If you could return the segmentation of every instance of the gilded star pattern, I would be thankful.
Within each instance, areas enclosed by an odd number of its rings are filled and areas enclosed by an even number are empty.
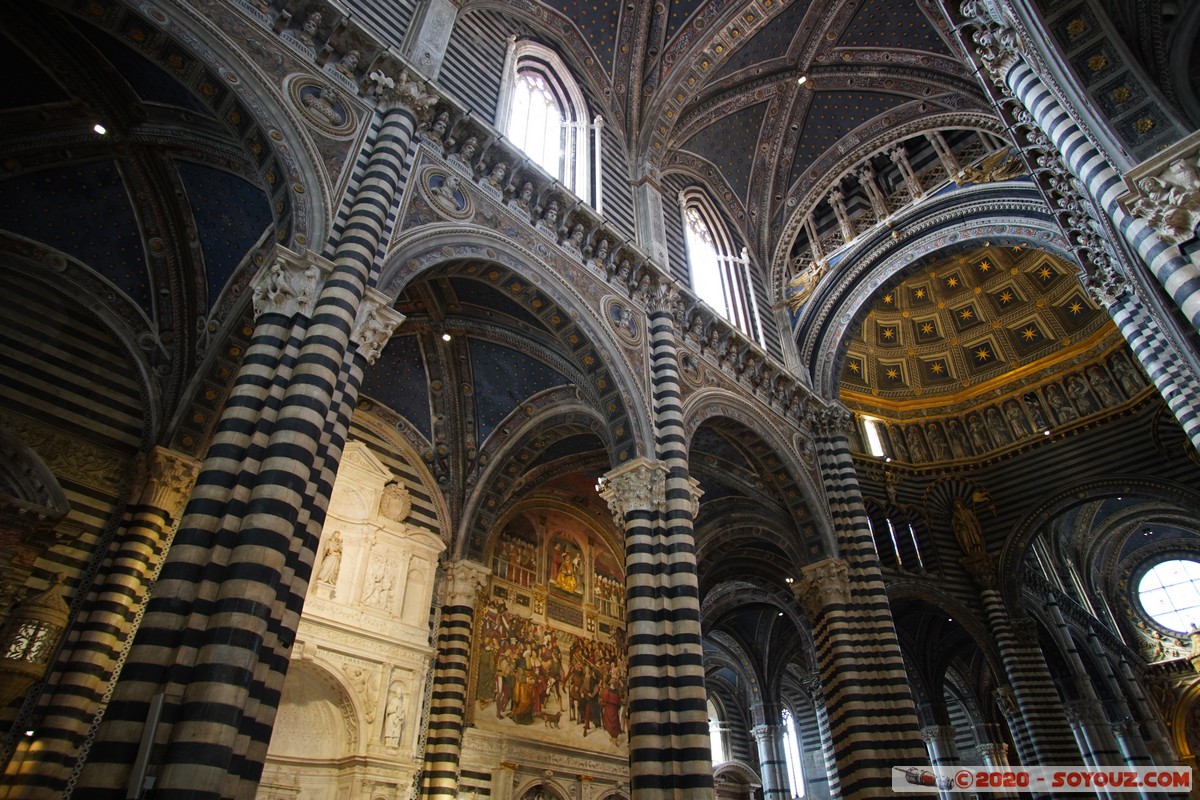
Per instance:
[[[1000,302],[1003,304],[1007,304],[1013,301],[1013,294],[1007,290],[1003,290],[1000,295]]]
[[[1036,330],[1032,327],[1026,327],[1022,332],[1022,337],[1027,341],[1031,341],[1036,338],[1037,334]]]
[[[895,330],[892,328],[883,328],[882,332],[883,339],[890,340],[894,339],[895,335]]]
[[[982,261],[979,266],[980,271],[986,273],[990,271],[991,267],[990,263],[987,261]]]
[[[1053,272],[1048,267],[1044,266],[1038,271],[1038,277],[1045,281],[1047,281],[1053,276]]]
[[[976,359],[981,363],[985,362],[990,359],[992,355],[987,347],[980,347],[975,353]]]
[[[941,375],[945,368],[944,364],[941,362],[935,362],[930,365],[930,370],[933,374],[937,375]]]
[[[972,319],[974,315],[970,308],[964,308],[959,313],[960,318],[965,321]]]
[[[957,287],[959,282],[956,276],[949,276],[946,281],[948,287],[953,288]]]
[[[1078,301],[1074,301],[1069,305],[1068,309],[1072,315],[1077,315],[1081,313],[1083,309],[1082,303]]]
[[[894,380],[898,379],[898,370],[895,368],[886,368],[886,375],[888,379]]]
[[[925,299],[926,295],[926,290],[923,288],[917,288],[914,293],[917,299]]]
[[[922,334],[928,335],[933,333],[934,328],[932,322],[926,322],[921,325],[921,330]]]

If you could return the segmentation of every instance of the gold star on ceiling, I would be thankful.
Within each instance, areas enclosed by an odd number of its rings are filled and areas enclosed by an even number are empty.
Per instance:
[[[958,279],[952,275],[951,277],[947,278],[946,283],[949,288],[954,288],[958,286]]]
[[[914,292],[916,299],[924,299],[926,295],[926,292],[924,288],[917,288]]]
[[[974,353],[978,361],[982,362],[986,361],[991,357],[991,353],[986,347],[982,347]]]
[[[849,361],[849,368],[851,372],[856,374],[860,373],[861,368],[859,362],[855,361]]]
[[[969,320],[973,318],[973,313],[970,308],[966,308],[959,312],[960,318],[965,321]]]
[[[1069,305],[1069,310],[1072,315],[1077,315],[1082,312],[1083,308],[1082,304],[1078,301],[1074,301]]]
[[[941,375],[945,368],[943,362],[935,362],[930,365],[930,370],[933,374],[937,375]]]
[[[886,371],[886,376],[890,379],[894,380],[898,378],[898,371],[894,368],[888,368]]]
[[[1051,270],[1047,267],[1043,266],[1038,272],[1038,276],[1044,280],[1049,280],[1053,274]]]
[[[980,262],[979,268],[981,272],[986,272],[990,271],[991,267],[990,263],[986,261]]]
[[[1037,332],[1031,327],[1028,327],[1022,331],[1022,337],[1027,341],[1031,341],[1037,336]]]
[[[1000,293],[1000,300],[1002,304],[1006,304],[1011,302],[1013,300],[1013,296],[1011,292],[1005,290]]]
[[[921,330],[922,334],[933,334],[933,324],[930,322],[926,322],[921,325]]]
[[[885,294],[882,301],[886,304],[891,304],[893,301],[893,294]]]
[[[895,334],[894,329],[890,328],[884,328],[882,331],[883,338],[889,340],[893,339]]]

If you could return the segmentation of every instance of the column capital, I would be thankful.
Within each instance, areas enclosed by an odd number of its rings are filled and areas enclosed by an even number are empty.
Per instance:
[[[979,760],[983,761],[985,765],[998,765],[1007,763],[1007,756],[1008,744],[1001,742],[985,742],[978,744],[975,748]]]
[[[389,340],[393,332],[405,319],[405,315],[391,308],[392,298],[377,289],[368,288],[358,311],[351,338],[358,346],[358,351],[366,360],[368,364],[373,364]]]
[[[923,741],[927,744],[950,741],[954,740],[955,729],[951,726],[947,725],[933,725],[924,727],[919,731]]]
[[[439,100],[438,95],[431,91],[425,82],[406,68],[402,68],[394,78],[379,70],[370,73],[366,83],[366,92],[368,96],[377,99],[380,110],[384,112],[395,109],[406,109],[414,113],[419,121],[424,121]]]
[[[994,80],[1002,81],[1007,72],[1021,57],[1021,45],[1020,38],[1011,20],[1007,19],[997,3],[992,0],[964,0],[960,7],[962,15],[979,27],[973,37],[984,66],[992,75]]]
[[[850,599],[848,568],[847,562],[841,559],[830,558],[801,568],[801,580],[792,585],[793,593],[804,606],[810,621],[815,622],[821,615],[824,609],[831,605],[847,605]]]
[[[617,527],[624,529],[626,515],[633,511],[663,511],[666,506],[666,478],[669,470],[664,462],[639,457],[606,473],[597,487],[597,491],[607,503]]]
[[[1014,690],[1009,686],[998,686],[993,691],[993,697],[997,706],[1003,715],[1007,718],[1015,717],[1019,713],[1019,709]]]
[[[854,414],[838,403],[823,408],[815,407],[809,411],[807,421],[812,429],[819,435],[829,438],[847,435],[853,426],[854,420]]]
[[[985,552],[978,554],[965,556],[959,561],[982,589],[995,589],[998,583],[997,557]]]
[[[254,277],[252,302],[255,319],[267,313],[277,313],[289,318],[299,314],[306,317],[311,316],[316,301],[327,277],[333,267],[332,262],[308,250],[298,253],[276,244],[266,262],[266,266]]]
[[[445,569],[447,582],[443,605],[474,607],[478,597],[490,572],[485,566],[474,561],[463,559],[446,565]]]
[[[1028,617],[1010,618],[1009,625],[1012,635],[1018,645],[1025,647],[1040,647],[1037,622],[1033,619]]]
[[[757,742],[762,743],[772,741],[772,737],[775,736],[780,726],[771,724],[756,724],[750,730],[750,732]]]
[[[164,511],[173,519],[178,519],[190,495],[201,466],[199,461],[176,451],[156,445],[144,458],[144,481],[138,502]]]

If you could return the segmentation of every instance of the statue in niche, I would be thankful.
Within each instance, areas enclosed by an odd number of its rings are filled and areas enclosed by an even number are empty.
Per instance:
[[[1030,393],[1024,396],[1024,401],[1029,412],[1037,429],[1042,431],[1047,430],[1051,427],[1045,415],[1042,407],[1037,397],[1036,393]]]
[[[977,414],[972,413],[968,418],[967,423],[970,433],[972,443],[976,449],[976,453],[981,455],[990,451],[991,445],[982,418]]]
[[[929,461],[929,456],[925,446],[922,440],[920,425],[911,425],[906,428],[905,433],[910,453],[914,462],[925,462]]]
[[[956,498],[953,502],[951,517],[951,529],[960,548],[967,556],[979,556],[986,555],[986,548],[983,537],[981,527],[973,510],[967,507],[960,498]]]
[[[343,546],[340,531],[335,530],[323,551],[321,568],[317,576],[317,583],[332,586],[336,584],[342,558]]]
[[[1004,445],[1008,444],[1012,442],[1012,436],[999,411],[996,407],[988,407],[985,412],[989,429],[998,445]]]
[[[1060,423],[1072,421],[1078,418],[1078,414],[1068,402],[1061,388],[1056,384],[1049,384],[1045,389],[1045,396],[1049,404],[1053,410]]]
[[[1029,423],[1017,402],[1013,400],[1009,400],[1004,403],[1004,413],[1007,418],[1012,429],[1016,434],[1019,439],[1028,436],[1032,433]]]
[[[1066,380],[1066,389],[1073,401],[1075,406],[1081,414],[1086,415],[1092,413],[1097,410],[1095,404],[1090,395],[1086,385],[1082,379],[1075,375],[1071,375]]]
[[[383,739],[385,744],[392,747],[399,747],[401,741],[406,720],[405,705],[401,684],[396,682],[390,686],[383,724]]]
[[[1086,369],[1089,382],[1093,390],[1105,406],[1110,407],[1119,404],[1121,400],[1112,383],[1101,367],[1094,365]]]
[[[964,458],[970,455],[967,445],[967,438],[966,433],[960,421],[956,419],[951,419],[947,422],[948,436],[948,440],[951,450],[956,458]]]
[[[1111,363],[1112,371],[1128,397],[1134,396],[1141,388],[1141,382],[1123,353],[1117,353]]]
[[[364,594],[362,602],[366,605],[378,607],[387,607],[394,598],[394,578],[389,567],[394,566],[389,563],[377,563],[373,566],[370,576],[367,589]]]
[[[927,437],[933,452],[934,457],[938,460],[949,460],[951,456],[950,450],[948,442],[939,425],[934,422],[929,422],[926,426]]]
[[[461,180],[457,176],[449,175],[443,177],[441,181],[435,185],[431,184],[430,193],[435,202],[447,209],[454,211],[461,211],[464,207],[460,202],[460,194],[462,190]]]
[[[379,508],[379,514],[384,517],[399,522],[405,521],[412,508],[411,497],[407,489],[401,482],[394,480],[386,485],[381,496]]]

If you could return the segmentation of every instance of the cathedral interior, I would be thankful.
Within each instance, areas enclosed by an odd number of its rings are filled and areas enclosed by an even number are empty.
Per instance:
[[[891,797],[896,776],[940,765],[1200,767],[1200,1],[1105,0],[29,0],[0,5],[7,80],[0,90],[0,664],[3,798],[350,800],[786,800]]]

